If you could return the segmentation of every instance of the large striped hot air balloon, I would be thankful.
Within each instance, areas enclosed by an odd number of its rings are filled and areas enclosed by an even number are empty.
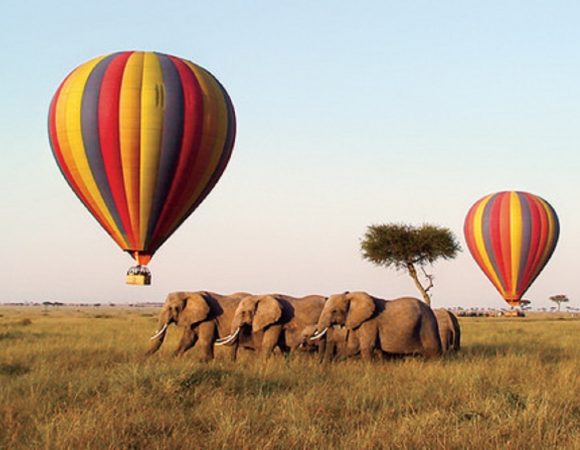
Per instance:
[[[553,253],[559,237],[559,223],[557,215],[551,205],[540,197],[525,192],[507,191],[488,195],[477,201],[470,209],[465,219],[464,232],[468,247],[474,259],[502,296],[512,306],[518,306],[523,295],[537,277],[548,261]]]
[[[132,255],[139,265],[129,271],[128,283],[148,284],[148,270],[144,267],[162,244],[199,205],[219,180],[230,158],[235,138],[235,116],[233,106],[225,89],[209,72],[189,61],[165,54],[150,52],[127,51],[101,56],[79,66],[66,77],[54,95],[49,109],[49,137],[55,159],[69,185],[89,211],[119,246]]]

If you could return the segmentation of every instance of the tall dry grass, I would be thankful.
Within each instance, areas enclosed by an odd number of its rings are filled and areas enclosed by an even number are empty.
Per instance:
[[[50,449],[82,448],[109,449],[251,448],[272,449],[303,448],[387,448],[568,449],[579,448],[580,401],[579,396],[580,320],[467,318],[462,320],[463,348],[461,354],[436,361],[414,359],[369,363],[353,360],[322,366],[306,355],[287,358],[276,356],[267,361],[256,360],[251,354],[242,354],[237,364],[226,361],[218,350],[216,361],[206,364],[197,363],[195,350],[178,360],[170,356],[178,338],[174,329],[159,354],[149,359],[142,358],[148,337],[156,326],[154,310],[109,308],[56,309],[0,307],[0,448],[13,449],[45,448]]]

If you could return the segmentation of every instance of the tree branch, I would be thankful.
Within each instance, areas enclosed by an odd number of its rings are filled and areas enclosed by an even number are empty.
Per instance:
[[[426,304],[430,305],[431,304],[430,299],[430,297],[428,293],[422,285],[418,277],[418,275],[414,266],[411,262],[407,262],[407,269],[408,273],[411,277],[415,283],[417,288],[418,288],[422,295]]]
[[[427,292],[434,286],[433,282],[434,278],[434,275],[432,274],[428,274],[425,270],[423,266],[421,266],[421,271],[422,269],[423,274],[428,281],[429,279],[429,284],[425,289],[424,287],[425,292]]]

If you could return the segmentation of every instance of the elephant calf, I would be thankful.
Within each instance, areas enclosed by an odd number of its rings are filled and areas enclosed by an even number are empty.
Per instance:
[[[359,350],[357,338],[354,333],[349,332],[344,326],[334,326],[325,331],[323,337],[313,338],[317,333],[317,325],[314,325],[305,327],[301,335],[301,348],[318,349],[319,353],[323,359],[328,361],[338,357],[344,357],[358,353]]]
[[[201,361],[207,361],[213,359],[213,346],[217,339],[228,334],[230,325],[241,299],[250,294],[244,293],[238,293],[226,296],[204,291],[198,292],[177,292],[171,293],[167,296],[159,317],[159,331],[150,339],[153,341],[146,355],[154,354],[161,346],[165,338],[168,326],[173,323],[182,328],[182,335],[178,346],[175,352],[176,356],[183,354],[197,343],[201,350]],[[230,351],[230,358],[234,360],[238,346],[233,346]]]
[[[441,308],[434,311],[438,324],[439,331],[442,348],[442,351],[445,353],[454,351],[455,352],[460,350],[460,340],[461,334],[459,322],[457,318],[453,313],[446,309]]]
[[[356,351],[360,353],[363,359],[372,360],[373,351],[377,348],[388,354],[420,354],[426,357],[432,357],[441,355],[441,345],[437,322],[433,312],[429,306],[415,298],[407,297],[388,301],[372,297],[364,292],[347,292],[331,296],[326,302],[317,325],[318,333],[311,339],[321,339],[334,325],[345,326],[347,331],[354,334],[357,340]],[[348,350],[352,355],[353,346],[348,345]]]
[[[221,341],[229,345],[236,343],[243,337],[250,337],[256,349],[260,351],[265,356],[269,356],[276,347],[285,353],[297,349],[300,345],[304,328],[308,326],[314,326],[317,322],[324,305],[324,296],[312,295],[301,298],[296,298],[279,294],[248,296],[241,300],[235,312],[231,325],[231,335]]]

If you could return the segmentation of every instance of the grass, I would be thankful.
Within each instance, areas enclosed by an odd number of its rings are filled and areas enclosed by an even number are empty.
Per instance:
[[[528,319],[462,318],[463,351],[458,355],[435,361],[410,359],[369,364],[355,359],[322,366],[306,355],[262,361],[243,353],[237,363],[229,363],[218,350],[216,360],[208,364],[197,363],[195,349],[179,360],[170,356],[178,337],[173,328],[159,354],[147,360],[143,356],[149,335],[156,329],[155,309],[61,308],[54,309],[2,307],[0,313],[0,448],[15,449],[43,448],[48,449],[167,449],[196,448],[247,449],[329,448],[490,449],[570,449],[579,448],[580,436],[579,364],[580,360],[580,319],[552,320],[538,316]]]

